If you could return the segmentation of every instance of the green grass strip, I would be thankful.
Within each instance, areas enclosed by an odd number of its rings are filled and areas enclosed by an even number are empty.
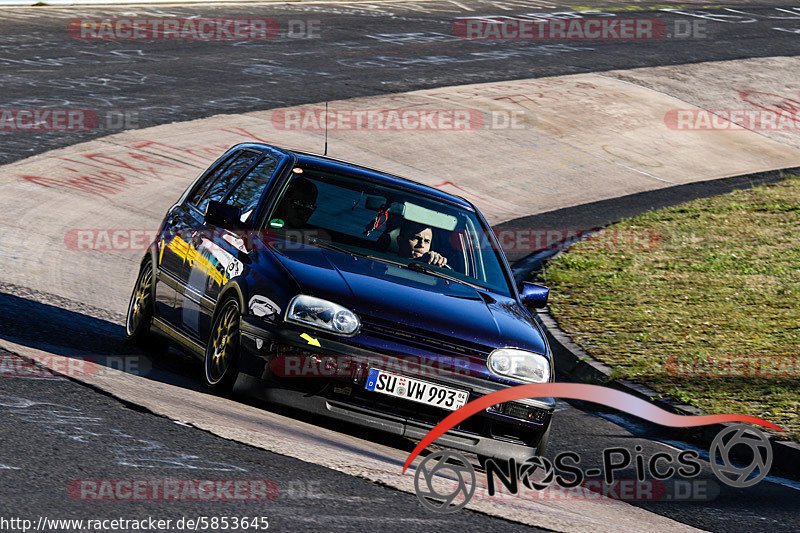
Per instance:
[[[784,428],[791,440],[800,440],[800,196],[800,177],[790,177],[781,183],[699,200],[641,215],[605,229],[551,261],[540,276],[551,289],[550,310],[561,327],[590,354],[613,368],[614,376],[644,383],[658,392],[714,414],[733,413],[760,416]]]

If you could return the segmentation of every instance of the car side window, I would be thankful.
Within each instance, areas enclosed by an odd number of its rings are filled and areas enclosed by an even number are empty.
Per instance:
[[[252,169],[235,187],[228,197],[225,203],[239,208],[241,213],[241,222],[246,222],[253,214],[264,191],[266,186],[277,168],[277,162],[273,159],[267,156]]]
[[[229,162],[224,163],[218,170],[213,173],[216,175],[207,181],[196,194],[192,201],[201,212],[205,212],[206,206],[210,200],[221,201],[234,182],[259,158],[262,154],[248,150],[243,150],[232,158]]]
[[[238,154],[238,152],[229,156],[223,161],[220,162],[212,172],[207,175],[191,194],[188,199],[188,202],[197,205],[210,186],[218,179],[221,174]]]

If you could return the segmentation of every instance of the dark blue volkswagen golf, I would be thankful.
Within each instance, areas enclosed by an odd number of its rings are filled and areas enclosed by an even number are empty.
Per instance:
[[[482,215],[466,200],[396,176],[333,159],[250,142],[233,147],[198,178],[168,212],[142,264],[128,310],[126,334],[130,341],[145,344],[164,337],[202,358],[207,386],[223,393],[231,390],[238,378],[261,380],[264,395],[273,402],[418,440],[448,414],[473,399],[511,385],[553,381],[552,356],[540,326],[526,307],[542,307],[547,301],[547,288],[527,283],[517,286],[495,237]],[[467,420],[438,440],[439,444],[485,456],[523,459],[544,450],[555,402],[545,398],[499,404]]]

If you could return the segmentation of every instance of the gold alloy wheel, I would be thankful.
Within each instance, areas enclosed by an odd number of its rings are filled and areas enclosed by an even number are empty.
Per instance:
[[[240,316],[237,303],[233,300],[229,300],[221,312],[212,332],[211,342],[206,354],[205,367],[207,381],[212,386],[217,385],[230,376],[229,370],[235,365],[238,347],[240,323]]]
[[[147,331],[141,331],[142,326],[150,327],[146,323],[152,315],[152,291],[151,287],[152,283],[153,275],[152,265],[148,262],[142,269],[130,300],[126,323],[126,332],[128,337],[139,337],[145,335]]]

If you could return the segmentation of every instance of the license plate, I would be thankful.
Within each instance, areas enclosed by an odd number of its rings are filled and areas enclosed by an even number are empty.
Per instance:
[[[453,411],[465,405],[468,401],[469,395],[468,391],[456,389],[376,369],[370,369],[365,387],[368,390],[421,403]]]

